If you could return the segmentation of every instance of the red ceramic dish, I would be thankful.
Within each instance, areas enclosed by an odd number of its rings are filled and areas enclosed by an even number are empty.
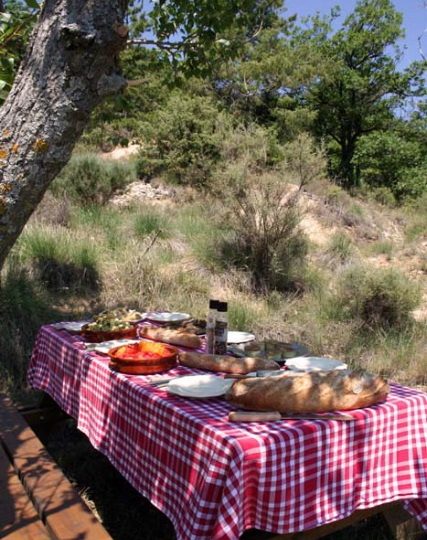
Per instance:
[[[114,370],[122,373],[135,374],[149,374],[162,372],[171,369],[177,365],[177,361],[178,349],[161,343],[142,341],[134,344],[125,345],[114,348],[107,352],[110,358],[109,366]]]

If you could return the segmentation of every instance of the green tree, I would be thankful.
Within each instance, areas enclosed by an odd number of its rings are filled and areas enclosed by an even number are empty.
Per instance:
[[[22,3],[10,0],[6,3],[0,2],[0,106],[5,99],[11,88],[17,68],[25,50],[29,34],[34,24],[39,7],[36,0],[26,0]]]
[[[281,18],[279,13],[274,12],[270,14],[261,33],[247,43],[241,55],[231,63],[222,63],[214,73],[212,80],[213,88],[223,102],[241,121],[249,123],[255,122],[264,126],[273,126],[281,140],[290,140],[297,134],[310,128],[315,114],[303,98],[308,88],[324,69],[326,59],[309,39],[299,39],[295,17]]]
[[[341,29],[331,36],[324,33],[318,35],[318,44],[325,55],[334,61],[327,75],[320,78],[319,82],[311,88],[308,99],[317,114],[315,125],[317,135],[325,139],[329,146],[333,173],[348,187],[359,185],[360,175],[353,159],[358,140],[364,135],[376,131],[387,129],[393,122],[395,108],[403,106],[409,96],[421,95],[424,91],[423,80],[423,69],[426,63],[418,62],[412,63],[405,71],[399,72],[396,67],[401,54],[396,43],[403,35],[401,14],[396,11],[390,0],[359,0],[353,13],[346,18]],[[320,25],[319,19],[314,19],[314,28]]]
[[[399,198],[419,196],[426,188],[427,174],[427,160],[423,154],[421,145],[416,141],[405,138],[396,131],[387,131],[383,132],[375,132],[362,136],[358,141],[353,160],[354,165],[358,168],[361,182],[372,187],[387,187]]]
[[[127,84],[119,67],[118,57],[128,40],[129,29],[123,24],[129,5],[128,0],[94,0],[90,2],[83,0],[46,0],[13,86],[0,111],[0,204],[0,269],[22,229],[52,181],[69,159],[73,148],[87,124],[92,110],[107,96],[119,92]],[[269,0],[174,0],[154,3],[150,12],[141,16],[141,25],[152,32],[152,37],[132,38],[137,45],[157,46],[170,61],[174,69],[180,68],[185,74],[206,72],[222,56],[232,57],[255,30],[259,28]]]

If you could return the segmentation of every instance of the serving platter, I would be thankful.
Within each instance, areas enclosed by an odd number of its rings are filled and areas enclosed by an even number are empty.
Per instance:
[[[54,322],[51,326],[59,330],[65,330],[72,333],[77,333],[81,331],[83,327],[84,326],[90,322],[90,321],[86,320],[84,321],[66,321],[55,323]]]
[[[208,374],[206,375],[192,375],[181,377],[178,379],[170,381],[165,388],[169,393],[183,397],[204,399],[223,396],[234,382],[232,379],[224,379],[215,375]]]
[[[287,368],[293,371],[306,372],[319,371],[323,371],[344,370],[348,368],[347,364],[339,360],[321,357],[297,357],[286,360],[285,364]]]
[[[150,312],[146,312],[142,314],[142,319],[148,320],[153,322],[164,323],[173,323],[182,322],[191,319],[191,315],[187,313],[175,312],[156,312],[152,311]]]
[[[251,333],[247,332],[237,331],[228,331],[227,338],[227,343],[230,344],[236,344],[247,343],[255,340],[255,335]]]

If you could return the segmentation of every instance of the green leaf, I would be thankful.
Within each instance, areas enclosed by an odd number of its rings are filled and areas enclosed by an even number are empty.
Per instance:
[[[33,9],[39,9],[39,5],[37,1],[35,0],[25,0],[25,2],[27,5],[29,7]]]

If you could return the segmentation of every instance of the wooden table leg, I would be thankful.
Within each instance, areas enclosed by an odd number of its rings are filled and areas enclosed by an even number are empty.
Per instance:
[[[427,534],[421,531],[419,523],[405,511],[401,503],[397,502],[389,503],[373,508],[357,511],[348,517],[310,530],[293,533],[283,534],[274,534],[261,531],[251,531],[242,536],[242,540],[317,540],[335,532],[339,531],[360,521],[374,516],[380,513],[384,516],[392,534],[395,535],[396,540],[427,540]]]
[[[383,510],[383,514],[391,533],[396,540],[427,540],[427,533],[423,531],[418,521],[414,518],[400,505],[400,506],[393,509],[387,509]]]

